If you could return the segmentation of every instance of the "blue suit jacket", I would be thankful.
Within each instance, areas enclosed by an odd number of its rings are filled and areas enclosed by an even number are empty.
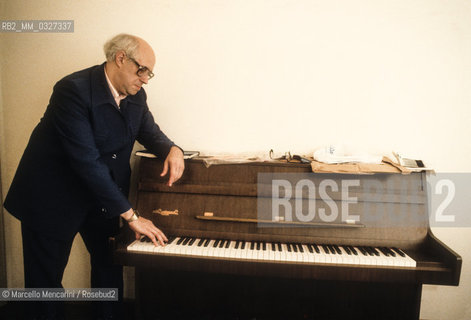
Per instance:
[[[89,210],[94,210],[110,218],[115,217],[131,208],[127,196],[129,191],[130,169],[129,161],[135,139],[160,158],[165,158],[173,144],[159,128],[148,108],[144,89],[122,101],[118,110],[107,83],[103,64],[71,74],[59,81],[55,86],[47,109],[43,117],[33,132],[19,165],[4,204],[5,208],[24,223],[55,238],[74,236]]]

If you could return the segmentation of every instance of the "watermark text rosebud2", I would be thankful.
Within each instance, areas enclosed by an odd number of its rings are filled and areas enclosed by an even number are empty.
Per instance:
[[[315,220],[317,214],[322,222],[332,222],[337,220],[339,216],[339,212],[341,212],[341,221],[346,222],[359,222],[359,215],[349,215],[349,203],[357,203],[357,198],[349,195],[349,188],[353,186],[360,186],[360,180],[340,180],[340,187],[337,181],[330,179],[322,180],[317,188],[320,198],[319,200],[326,203],[330,210],[328,214],[326,208],[320,207],[316,207],[316,186],[312,180],[306,179],[302,179],[296,182],[294,187],[289,180],[281,179],[275,179],[272,183],[272,221],[293,221],[293,211],[297,222],[310,222]],[[341,191],[341,209],[339,210],[338,203],[331,198],[327,191],[329,189],[335,192]],[[308,201],[303,201],[303,191],[307,191],[309,197]],[[307,210],[303,210],[304,204],[303,202],[307,202]],[[284,209],[284,215],[280,215],[280,208]],[[294,205],[290,200],[294,197]],[[293,186],[295,194],[293,196]]]
[[[118,288],[0,288],[0,301],[118,301]]]
[[[408,175],[396,174],[353,175],[347,174],[291,173],[259,173],[257,187],[257,222],[263,222],[260,227],[284,227],[303,226],[308,227],[313,225],[342,227],[346,225],[379,228],[395,227],[400,228],[451,227],[471,227],[471,198],[468,193],[471,188],[471,173],[443,173],[437,174],[413,173]]]

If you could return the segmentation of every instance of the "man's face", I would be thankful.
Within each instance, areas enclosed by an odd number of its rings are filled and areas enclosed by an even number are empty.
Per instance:
[[[148,83],[149,77],[147,72],[141,72],[141,75],[138,75],[139,66],[144,67],[151,71],[153,70],[155,63],[155,57],[153,51],[147,43],[141,43],[138,51],[135,57],[128,57],[123,53],[122,64],[120,69],[119,78],[120,84],[117,89],[120,94],[129,95],[135,95],[140,90],[143,85]]]

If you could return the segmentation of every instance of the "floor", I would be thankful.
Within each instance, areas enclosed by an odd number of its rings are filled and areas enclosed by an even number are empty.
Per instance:
[[[90,303],[86,302],[68,302],[65,304],[66,320],[94,320],[94,317],[92,315],[92,309]],[[22,317],[24,309],[24,305],[20,302],[10,302],[6,303],[0,304],[0,320],[22,320]],[[124,305],[123,320],[134,319],[134,308],[132,302],[125,302]]]

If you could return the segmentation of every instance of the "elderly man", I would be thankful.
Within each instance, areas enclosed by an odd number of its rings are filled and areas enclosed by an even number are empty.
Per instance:
[[[155,55],[149,44],[137,37],[121,33],[108,41],[104,47],[107,61],[100,65],[76,72],[60,80],[55,86],[45,114],[33,132],[22,158],[4,204],[5,208],[21,221],[23,245],[25,288],[62,288],[61,282],[74,237],[79,231],[91,256],[91,286],[97,288],[118,288],[120,300],[122,293],[122,268],[112,264],[111,255],[107,246],[108,237],[117,233],[120,216],[138,236],[145,235],[156,244],[162,244],[168,239],[151,221],[137,215],[127,198],[129,189],[130,171],[129,161],[135,139],[160,158],[165,159],[162,176],[169,175],[168,183],[169,187],[181,177],[184,169],[183,152],[160,129],[149,110],[146,101],[146,93],[142,88],[154,75],[152,71],[155,63]],[[62,305],[50,302],[33,304],[28,310],[28,316],[33,319],[59,319],[63,317]],[[102,303],[97,317],[114,318],[119,317],[118,303]]]

